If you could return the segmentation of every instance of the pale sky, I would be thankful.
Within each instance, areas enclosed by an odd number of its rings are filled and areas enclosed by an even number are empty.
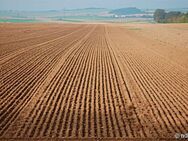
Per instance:
[[[105,8],[109,8],[113,9],[118,8],[129,7],[148,8],[148,9],[153,8],[187,8],[188,6],[188,0],[0,0],[0,10],[47,10],[54,10],[67,9],[86,8],[90,7]]]

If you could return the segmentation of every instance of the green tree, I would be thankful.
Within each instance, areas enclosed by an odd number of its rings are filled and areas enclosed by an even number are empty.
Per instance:
[[[160,23],[165,21],[165,16],[166,14],[164,9],[157,9],[154,13],[154,19],[155,21]]]
[[[161,9],[157,9],[154,13],[154,20],[159,23],[188,23],[188,13],[183,13],[176,11],[167,12],[166,14],[165,10]]]

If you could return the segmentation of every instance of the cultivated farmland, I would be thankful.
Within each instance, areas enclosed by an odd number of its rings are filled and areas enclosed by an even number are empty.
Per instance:
[[[88,138],[117,138],[121,139],[140,138],[169,138],[171,141],[176,133],[188,133],[188,24],[182,24],[163,25],[153,24],[126,24],[128,25],[116,24],[0,24],[0,139],[13,138],[75,138],[79,139]]]

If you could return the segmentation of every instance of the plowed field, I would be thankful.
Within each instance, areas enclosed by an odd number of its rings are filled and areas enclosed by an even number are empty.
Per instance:
[[[182,24],[165,25],[143,24],[118,25],[114,24],[0,24],[0,139],[44,139],[89,139],[132,140],[149,139],[174,140],[176,133],[188,134],[188,24]]]

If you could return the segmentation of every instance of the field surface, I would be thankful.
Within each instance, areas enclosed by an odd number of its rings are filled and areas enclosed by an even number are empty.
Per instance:
[[[23,139],[43,139],[58,138],[75,139],[104,138],[114,140],[115,138],[120,139],[141,139],[148,138],[152,139],[157,138],[173,140],[176,133],[188,133],[188,28],[188,24],[174,24],[170,25],[146,24],[128,24],[124,25],[110,24],[0,24],[0,139],[12,138]]]

